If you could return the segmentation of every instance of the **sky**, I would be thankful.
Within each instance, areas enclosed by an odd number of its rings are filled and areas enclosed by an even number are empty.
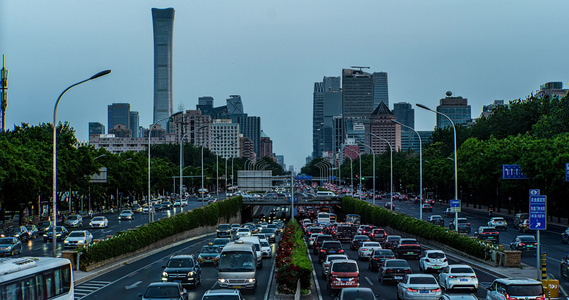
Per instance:
[[[512,100],[525,97],[538,89],[540,84],[551,81],[561,81],[566,89],[569,81],[569,27],[567,20],[569,1],[530,1],[522,0],[498,1],[418,0],[398,1],[364,0],[355,1],[323,0],[252,1],[246,0],[189,1],[107,0],[90,1],[58,0],[42,1],[0,0],[0,54],[5,54],[5,66],[9,70],[6,127],[10,129],[22,123],[36,124],[53,122],[54,101],[65,88],[102,70],[111,69],[113,73],[70,89],[62,98],[58,110],[58,121],[69,121],[79,140],[88,141],[88,122],[99,122],[107,125],[107,107],[113,103],[131,103],[131,110],[139,111],[141,126],[147,127],[152,123],[153,101],[153,35],[151,9],[173,7],[175,11],[173,53],[173,108],[195,109],[199,96],[213,96],[215,106],[222,106],[230,95],[241,95],[245,112],[260,117],[263,131],[273,139],[273,152],[285,156],[285,163],[299,171],[312,151],[312,111],[314,82],[322,81],[323,76],[341,76],[341,69],[356,65],[370,67],[369,72],[388,72],[390,110],[396,102],[410,102],[415,108],[415,130],[434,130],[436,115],[416,107],[416,102],[435,109],[447,90],[468,99],[474,118],[479,116],[483,106],[497,99]]]

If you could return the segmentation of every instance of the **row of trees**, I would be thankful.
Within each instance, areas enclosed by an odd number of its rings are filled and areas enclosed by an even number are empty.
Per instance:
[[[569,192],[569,183],[565,181],[565,163],[569,163],[569,97],[560,98],[538,97],[531,95],[525,99],[512,101],[506,106],[498,106],[489,117],[481,118],[471,127],[457,126],[458,166],[458,196],[469,205],[489,205],[514,211],[528,211],[528,189],[540,189],[542,194],[548,196],[548,216],[558,218],[569,217],[569,203],[564,199]],[[431,138],[423,148],[423,186],[426,192],[432,192],[435,196],[446,200],[454,198],[454,157],[453,128],[437,128]],[[394,191],[419,194],[419,154],[410,150],[393,153],[393,173]],[[376,189],[382,191],[390,191],[390,159],[389,152],[376,156]],[[362,155],[353,161],[354,174],[359,173],[359,164],[361,159],[365,188],[372,188],[373,160],[372,155]],[[502,179],[502,167],[506,164],[519,164],[528,179]],[[350,184],[350,160],[345,160],[341,167],[342,180],[346,183]],[[320,171],[315,166],[320,160],[314,160],[301,171],[317,177]]]
[[[121,206],[128,202],[144,199],[148,193],[148,152],[127,152],[115,154],[103,149],[96,149],[92,146],[78,146],[74,129],[66,123],[57,126],[57,143],[58,209],[64,211],[77,211]],[[0,219],[4,220],[7,211],[19,212],[21,221],[25,210],[30,215],[39,213],[42,205],[47,205],[51,210],[52,186],[52,178],[53,124],[43,124],[36,126],[23,124],[0,134]],[[179,174],[180,157],[178,144],[152,145],[151,156],[151,191],[153,195],[179,192]],[[248,167],[244,160],[239,158],[230,159],[218,158],[208,149],[204,149],[204,175],[206,188],[213,190],[217,182],[216,172],[218,167],[220,191],[224,190],[223,186],[232,183],[232,173],[237,184],[237,171]],[[201,148],[188,143],[184,145],[184,163],[183,176],[196,176],[183,179],[183,184],[191,191],[201,187]],[[282,167],[269,158],[263,158],[265,170],[273,170],[273,175],[280,175],[284,173]],[[100,167],[107,167],[107,183],[90,183],[90,176],[99,172]],[[229,175],[225,178],[226,162]]]

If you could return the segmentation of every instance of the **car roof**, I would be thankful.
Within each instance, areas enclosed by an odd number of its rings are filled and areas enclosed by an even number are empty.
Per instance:
[[[465,264],[452,264],[447,266],[450,268],[468,268],[472,269],[473,268],[469,265]]]
[[[149,284],[149,288],[151,286],[172,286],[179,287],[180,285],[180,283],[172,282],[154,282]]]
[[[211,294],[220,295],[236,295],[240,294],[239,290],[233,289],[214,289],[206,291],[204,295],[213,295]]]
[[[443,253],[444,255],[444,251],[435,249],[431,249],[433,250],[424,250],[423,253]]]
[[[512,277],[508,278],[499,278],[494,280],[503,283],[507,285],[525,285],[530,284],[541,285],[541,282],[538,281],[533,279],[520,277]]]
[[[434,276],[430,274],[418,273],[411,273],[413,274],[408,274],[405,276],[412,277],[425,277],[434,278]]]

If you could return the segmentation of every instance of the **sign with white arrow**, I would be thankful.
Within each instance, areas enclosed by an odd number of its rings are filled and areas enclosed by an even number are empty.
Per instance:
[[[547,200],[546,196],[542,195],[531,195],[529,198],[529,230],[546,230],[547,220]]]

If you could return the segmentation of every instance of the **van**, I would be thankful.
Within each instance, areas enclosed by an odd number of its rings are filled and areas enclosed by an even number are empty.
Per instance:
[[[247,243],[251,243],[254,245],[257,258],[257,269],[261,269],[262,267],[262,257],[261,246],[259,238],[256,236],[244,236],[239,238],[239,240],[244,242]]]
[[[330,191],[318,191],[316,195],[318,197],[332,197],[336,196],[336,194]]]
[[[340,289],[352,287],[359,287],[359,276],[360,274],[358,264],[355,260],[335,260],[330,263],[329,275],[327,279],[327,289],[333,293],[340,290]]]
[[[241,241],[229,242],[223,249],[220,255],[219,263],[217,267],[218,271],[218,283],[221,288],[240,289],[256,289],[257,285],[256,274],[257,257],[255,248],[253,244]]]

